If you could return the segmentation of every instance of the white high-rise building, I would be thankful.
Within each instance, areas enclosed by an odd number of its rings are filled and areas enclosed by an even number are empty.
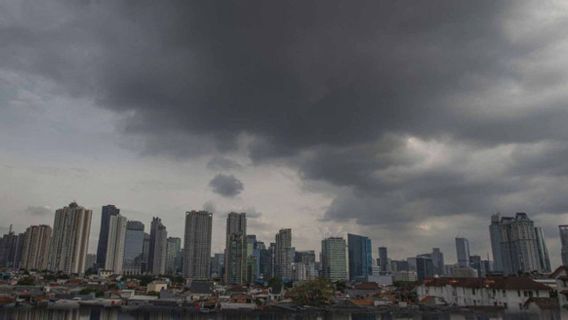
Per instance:
[[[24,234],[24,240],[22,252],[22,259],[21,268],[28,270],[44,270],[47,268],[48,260],[49,245],[51,238],[52,230],[50,226],[46,225],[38,225],[34,226],[29,226]]]
[[[347,245],[345,239],[340,237],[331,237],[323,240],[322,241],[321,260],[323,277],[332,281],[341,281],[348,280],[347,259]]]
[[[274,268],[276,277],[277,277],[285,281],[289,281],[293,280],[293,264],[294,258],[295,248],[292,247],[292,230],[288,228],[279,230],[275,237],[275,264]]]
[[[127,222],[127,218],[119,214],[117,215],[110,216],[108,234],[105,263],[104,269],[111,271],[115,274],[122,274],[124,258],[125,241]]]
[[[212,213],[205,211],[191,211],[186,213],[184,241],[184,256],[183,271],[184,277],[200,280],[205,280],[209,278],[210,274],[211,253],[212,233]]]
[[[492,220],[492,228],[501,230],[498,237],[501,245],[497,248],[492,248],[494,253],[500,252],[503,272],[507,275],[516,274],[520,272],[547,272],[548,251],[541,232],[534,226],[534,222],[529,219],[526,213],[518,213],[513,217],[502,217],[498,222]],[[492,236],[492,246],[496,245],[495,237]]]
[[[225,265],[225,282],[229,284],[244,284],[246,281],[247,250],[246,233],[246,213],[238,213],[232,212],[227,215],[226,238],[226,242],[225,257],[224,261]]]
[[[166,261],[167,251],[167,232],[166,228],[162,223],[160,218],[154,217],[151,224],[150,237],[149,241],[148,264],[148,272],[155,275],[161,275],[165,274]]]
[[[48,270],[55,272],[61,271],[67,274],[83,274],[85,270],[92,215],[92,211],[84,208],[73,202],[68,206],[56,211],[53,229],[53,235],[51,239],[48,262]]]

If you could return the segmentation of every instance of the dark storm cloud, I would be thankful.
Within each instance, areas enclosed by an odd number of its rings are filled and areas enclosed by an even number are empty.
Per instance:
[[[241,193],[244,189],[243,183],[232,175],[218,174],[210,181],[209,185],[215,193],[225,197],[234,197]]]
[[[359,1],[231,2],[223,1],[123,2],[104,3],[94,2],[41,4],[39,8],[27,3],[37,21],[1,28],[0,39],[6,48],[0,52],[0,66],[5,69],[25,71],[53,79],[72,94],[89,96],[101,106],[124,114],[124,132],[144,137],[146,153],[171,155],[180,158],[237,150],[238,138],[247,137],[249,155],[255,164],[279,161],[298,169],[304,179],[327,183],[341,190],[326,214],[325,219],[357,218],[361,223],[389,223],[402,219],[412,220],[458,213],[487,214],[495,209],[561,212],[568,208],[558,188],[568,176],[563,161],[568,136],[566,94],[551,92],[567,80],[565,72],[544,63],[558,40],[563,40],[567,19],[561,16],[541,34],[518,34],[540,24],[525,17],[527,3],[519,1]],[[210,182],[216,192],[232,197],[242,191],[242,183],[232,176],[219,175]],[[239,168],[227,159],[217,157],[207,165],[214,170]],[[418,138],[418,151],[408,138]],[[437,141],[444,147],[435,152]]]

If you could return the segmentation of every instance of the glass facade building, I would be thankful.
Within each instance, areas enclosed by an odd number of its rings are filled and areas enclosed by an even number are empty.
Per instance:
[[[349,278],[353,281],[366,281],[371,274],[372,276],[372,252],[371,241],[368,237],[352,234],[348,234],[348,250],[349,272]]]

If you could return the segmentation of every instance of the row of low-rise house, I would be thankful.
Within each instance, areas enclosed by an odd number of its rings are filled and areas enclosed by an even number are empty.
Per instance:
[[[496,278],[440,278],[428,279],[421,283],[416,289],[419,301],[426,304],[444,304],[463,307],[494,307],[503,309],[514,312],[523,310],[527,301],[532,298],[551,298],[552,288],[527,277],[500,277]]]

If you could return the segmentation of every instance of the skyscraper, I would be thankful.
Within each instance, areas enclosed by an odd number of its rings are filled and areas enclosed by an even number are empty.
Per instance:
[[[316,256],[313,250],[307,251],[299,251],[295,252],[295,256],[294,260],[295,266],[295,274],[294,279],[298,281],[309,280],[317,279],[318,275],[316,268]]]
[[[178,272],[177,267],[177,262],[181,253],[181,239],[177,237],[167,237],[166,269],[165,273],[170,275],[174,275]]]
[[[28,270],[43,270],[47,269],[49,247],[52,231],[51,227],[47,225],[35,225],[27,228],[24,235],[22,254],[22,259],[21,268]]]
[[[543,231],[541,227],[535,227],[536,239],[536,241],[538,252],[540,267],[541,272],[551,272],[551,265],[549,257],[549,253],[545,242]]]
[[[148,272],[152,274],[157,275],[165,274],[166,259],[167,249],[167,234],[166,227],[162,223],[160,218],[154,217],[151,224],[150,237],[148,259]]]
[[[149,259],[150,251],[150,234],[146,233],[144,233],[143,245],[142,249],[143,255],[142,253],[141,270],[142,274],[148,274],[150,271]]]
[[[228,284],[243,284],[246,282],[247,260],[247,254],[246,249],[247,245],[246,238],[246,213],[240,213],[230,212],[227,217],[226,233],[225,266],[225,282]]]
[[[9,232],[3,236],[0,240],[0,267],[5,267],[11,269],[19,269],[22,256],[24,237],[24,233],[17,234],[12,230],[12,226],[10,224]]]
[[[498,225],[500,232],[500,248],[496,249],[500,252],[503,272],[508,275],[520,272],[545,272],[546,266],[542,265],[546,264],[547,256],[547,250],[544,241],[539,240],[538,232],[534,225],[533,221],[529,219],[526,213],[518,213],[513,217],[502,217],[498,223],[492,220],[492,224]],[[492,246],[495,244],[492,238]]]
[[[366,281],[371,274],[372,276],[372,252],[371,241],[368,237],[352,234],[348,234],[348,253],[349,275],[349,279],[353,281]]]
[[[466,238],[456,237],[455,240],[457,254],[458,266],[463,267],[469,267],[469,256],[470,258],[469,242]]]
[[[264,247],[264,243],[257,241],[256,235],[252,235],[248,234],[246,238],[247,244],[247,282],[253,283],[260,278],[260,247]]]
[[[322,270],[322,276],[331,281],[341,281],[348,280],[346,251],[347,251],[345,239],[340,237],[332,237],[322,240],[321,258]]]
[[[562,263],[564,266],[568,266],[568,225],[560,225],[559,228],[561,244],[561,253]]]
[[[123,273],[129,275],[137,275],[142,273],[143,254],[144,234],[144,224],[139,221],[127,221],[126,230],[124,250],[123,269]]]
[[[186,213],[185,222],[183,266],[183,277],[201,280],[208,279],[210,274],[210,265],[212,234],[212,213],[205,211],[191,211]]]
[[[213,278],[223,278],[224,276],[224,262],[225,254],[223,253],[215,253],[213,257],[211,259],[211,273],[210,277]]]
[[[470,259],[470,267],[474,269],[476,271],[477,275],[477,277],[482,277],[484,276],[483,271],[482,261],[481,256],[477,255],[471,255],[469,261]]]
[[[108,231],[108,238],[106,242],[107,246],[106,250],[106,255],[104,269],[111,271],[115,274],[122,274],[123,269],[125,241],[127,222],[127,218],[119,214],[117,215],[111,215],[109,220]]]
[[[379,259],[378,263],[381,272],[388,272],[388,251],[386,247],[379,247],[378,250]]]
[[[441,252],[439,248],[433,248],[432,255],[431,253],[434,274],[440,275],[444,275],[444,265],[445,265],[443,252]]]
[[[275,237],[275,276],[282,279],[285,282],[291,281],[293,277],[293,272],[292,265],[294,257],[294,249],[292,246],[292,232],[290,228],[279,230]]]
[[[424,254],[416,256],[416,268],[417,278],[420,282],[421,281],[428,278],[432,278],[434,274],[433,270],[434,268],[433,267],[432,258],[430,254]]]
[[[85,270],[92,215],[92,211],[84,208],[74,202],[67,206],[56,211],[53,228],[53,232],[50,244],[48,263],[48,270],[55,272],[60,271],[69,274],[82,274]]]
[[[259,267],[261,276],[264,280],[268,280],[274,277],[274,261],[275,243],[270,243],[269,247],[260,250],[260,265]]]
[[[120,210],[116,206],[112,205],[107,205],[102,207],[100,228],[96,259],[98,259],[96,263],[98,268],[105,268],[105,262],[107,254],[107,246],[108,236],[109,230],[110,218],[119,214]]]
[[[503,271],[503,262],[501,242],[502,242],[501,236],[500,213],[491,216],[491,223],[489,227],[492,252],[493,256],[493,267],[494,271],[501,272]]]

